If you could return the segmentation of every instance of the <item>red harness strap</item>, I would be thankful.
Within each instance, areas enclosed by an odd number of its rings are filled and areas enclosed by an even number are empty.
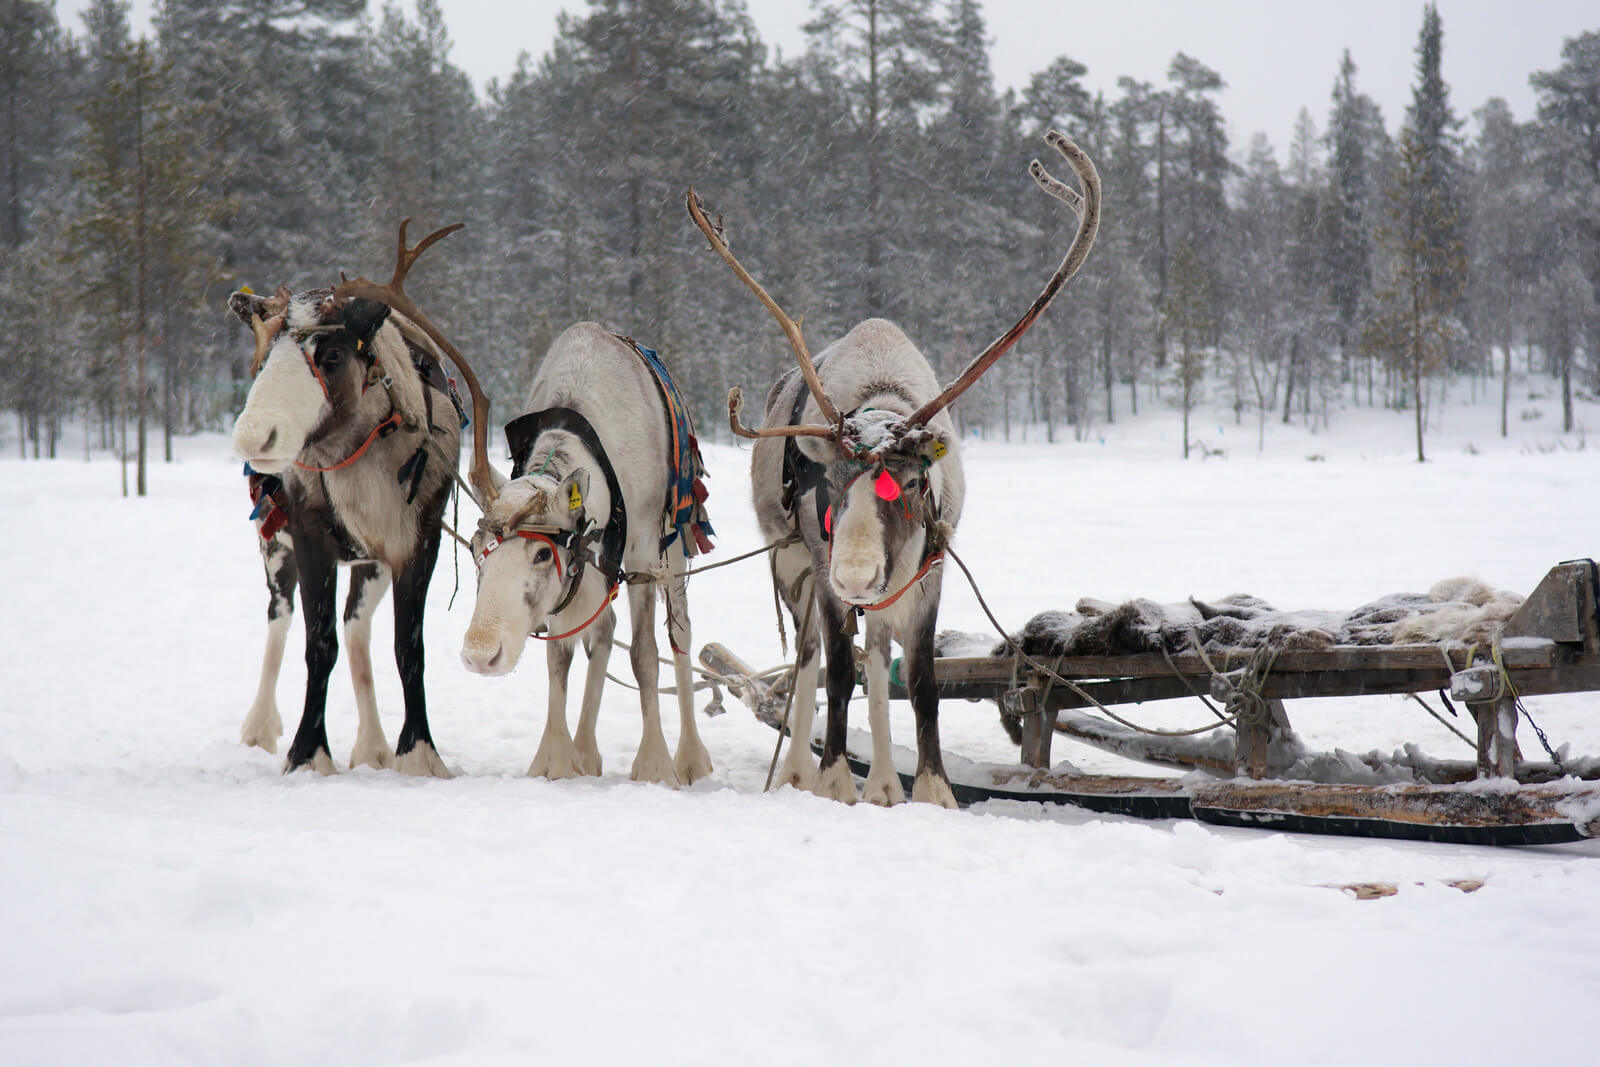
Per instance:
[[[547,641],[562,640],[581,632],[594,622],[617,596],[619,585],[613,585],[597,610],[584,622],[577,627],[562,634],[550,635],[530,634],[529,636],[537,640]]]
[[[892,605],[908,591],[925,577],[933,566],[942,562],[944,553],[940,551],[930,555],[912,579],[898,591],[888,598],[869,605],[858,605],[863,611],[875,611],[884,609]]]
[[[344,469],[359,460],[376,440],[398,428],[403,423],[399,411],[392,411],[389,417],[378,424],[353,454],[343,461],[335,465],[327,467],[311,466],[296,459],[296,466],[304,470],[315,472],[330,472]]]

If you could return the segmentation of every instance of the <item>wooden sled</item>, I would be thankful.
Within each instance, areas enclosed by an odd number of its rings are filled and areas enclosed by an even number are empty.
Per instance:
[[[947,754],[953,792],[961,805],[999,799],[1072,804],[1100,812],[1147,818],[1193,818],[1221,825],[1465,844],[1526,845],[1574,842],[1600,834],[1600,759],[1523,760],[1516,741],[1519,696],[1600,690],[1600,575],[1593,560],[1581,560],[1553,568],[1502,629],[1495,650],[1442,649],[1435,645],[1343,646],[1277,655],[1266,674],[1249,679],[1258,709],[1228,728],[1233,737],[1180,738],[1142,734],[1085,711],[1089,700],[1006,656],[937,659],[934,668],[941,697],[991,700],[1022,723],[1022,766],[976,764]],[[1434,760],[1412,747],[1396,758],[1363,757],[1368,775],[1399,779],[1380,785],[1286,778],[1291,769],[1350,761],[1350,755],[1308,753],[1293,736],[1283,701],[1310,697],[1421,693],[1445,691],[1469,709],[1476,727],[1475,761]],[[1209,694],[1224,702],[1236,699],[1248,658],[1186,653],[1052,659],[1048,666],[1106,706]],[[1187,772],[1182,778],[1093,775],[1051,768],[1051,740],[1057,732],[1138,761]],[[753,672],[723,647],[709,644],[700,656],[709,668],[741,678],[735,692],[767,725],[781,729],[786,680]],[[853,735],[846,753],[855,774],[866,775],[865,744]],[[897,749],[897,765],[914,766],[910,752]],[[891,697],[904,699],[902,688],[892,685]],[[911,776],[897,767],[909,793]]]

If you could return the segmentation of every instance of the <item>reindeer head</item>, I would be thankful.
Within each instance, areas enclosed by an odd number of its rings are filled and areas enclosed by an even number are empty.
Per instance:
[[[253,330],[256,345],[250,373],[257,380],[235,427],[235,451],[264,474],[285,470],[303,445],[339,410],[326,368],[318,363],[322,344],[305,345],[309,334],[342,331],[368,366],[367,386],[377,381],[376,361],[385,358],[372,344],[392,309],[400,313],[401,331],[418,343],[423,336],[453,361],[467,382],[473,400],[474,452],[469,477],[481,502],[493,498],[496,484],[487,460],[486,434],[490,402],[462,354],[404,292],[404,280],[419,256],[433,244],[464,226],[459,223],[436,230],[413,246],[407,244],[408,217],[398,226],[396,264],[390,281],[380,285],[364,278],[345,279],[333,290],[314,290],[297,296],[281,285],[270,299],[242,290],[231,295],[229,308]],[[347,346],[327,349],[327,362],[349,366]],[[306,366],[305,375],[295,375],[292,353],[298,350]],[[267,376],[268,364],[275,360],[283,366]],[[263,396],[254,412],[258,388]]]
[[[550,620],[575,599],[595,532],[589,498],[589,475],[583,468],[569,469],[560,448],[548,454],[564,475],[543,470],[500,482],[496,496],[488,502],[471,543],[478,570],[477,595],[471,622],[464,637],[461,655],[465,667],[478,674],[497,675],[511,672],[517,664],[530,634],[550,624]]]
[[[842,416],[843,431],[837,439],[797,436],[794,445],[809,459],[822,467],[827,484],[819,521],[827,548],[827,572],[834,594],[848,605],[875,606],[926,572],[925,564],[936,558],[948,535],[943,507],[947,475],[954,446],[954,431],[947,415],[941,413],[928,425],[912,429],[903,425],[913,406],[897,389],[866,398],[859,408]],[[899,331],[882,322],[867,322],[855,332],[886,331],[914,351]]]
[[[262,297],[243,289],[231,295],[228,306],[256,334],[256,353],[252,363],[254,380],[244,408],[235,423],[233,438],[235,452],[262,473],[282,473],[329,422],[350,415],[360,404],[374,373],[383,374],[376,336],[390,314],[387,305],[364,299],[340,299],[328,288],[293,294],[281,286],[273,297]]]

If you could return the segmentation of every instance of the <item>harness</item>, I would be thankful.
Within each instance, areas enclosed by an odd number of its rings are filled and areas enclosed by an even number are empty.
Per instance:
[[[714,547],[709,537],[716,535],[710,524],[704,504],[708,496],[704,483],[706,472],[689,412],[666,366],[655,351],[645,347],[632,338],[617,334],[618,339],[633,349],[650,371],[662,395],[670,440],[669,471],[664,512],[669,531],[660,541],[659,552],[663,554],[681,535],[688,556],[711,551]]]
[[[624,576],[621,564],[627,537],[626,509],[616,472],[593,426],[580,413],[568,407],[553,407],[521,416],[505,426],[508,447],[513,458],[512,480],[524,475],[538,437],[546,431],[559,430],[570,433],[593,454],[605,479],[611,503],[606,525],[596,534],[594,523],[586,518],[571,530],[552,527],[528,527],[508,532],[508,536],[542,540],[556,548],[565,548],[570,555],[566,570],[569,582],[565,596],[551,614],[558,614],[574,600],[586,568],[593,565],[610,587],[603,607],[613,598]],[[479,564],[506,539],[491,535],[478,559]],[[591,549],[596,540],[599,544],[598,558]]]

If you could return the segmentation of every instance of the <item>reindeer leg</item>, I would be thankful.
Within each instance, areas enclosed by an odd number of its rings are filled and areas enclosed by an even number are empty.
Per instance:
[[[424,682],[424,645],[423,622],[426,597],[437,555],[441,534],[437,524],[416,554],[395,578],[395,653],[404,695],[405,717],[396,745],[396,768],[406,774],[447,778],[452,776],[435,750],[428,723]]]
[[[281,536],[268,539],[258,539],[269,593],[267,614],[268,630],[257,693],[241,727],[241,744],[263,748],[270,753],[276,754],[278,738],[282,735],[282,723],[276,702],[275,693],[288,634],[293,620],[295,590],[298,578],[294,555],[287,538]]]
[[[874,615],[867,620],[865,637],[868,710],[872,741],[872,764],[863,791],[863,799],[886,807],[905,802],[904,788],[893,765],[889,716],[890,652],[891,627]]]
[[[659,782],[676,787],[680,784],[665,740],[659,711],[657,647],[653,626],[655,593],[653,585],[640,584],[628,587],[631,615],[631,663],[640,694],[643,717],[643,733],[630,776],[635,780]]]
[[[855,668],[853,660],[853,639],[844,629],[848,608],[830,595],[820,602],[822,634],[826,649],[826,689],[828,701],[828,715],[819,777],[814,792],[852,805],[858,799],[848,762],[844,757],[849,704],[855,685]]]
[[[330,546],[321,539],[296,532],[295,543],[296,562],[300,572],[300,595],[305,630],[306,692],[302,716],[286,759],[285,773],[308,766],[320,774],[332,774],[336,770],[330,755],[325,722],[328,680],[338,656],[338,642],[336,634],[336,563]]]
[[[674,766],[681,783],[688,784],[709,776],[713,769],[711,758],[699,734],[695,714],[693,679],[689,658],[692,641],[687,605],[684,572],[688,562],[680,552],[674,554],[675,566],[666,589],[668,635],[673,654],[676,695],[680,714],[680,733]]]
[[[811,597],[810,578],[797,582],[800,572],[789,573],[780,554],[778,576],[782,590],[799,589],[793,602],[785,595],[796,633],[796,670],[789,724],[790,740],[783,764],[775,780],[775,787],[789,785],[801,790],[814,791],[818,777],[816,760],[810,747],[816,700],[815,680],[820,651],[817,611]]]
[[[576,637],[547,642],[548,695],[546,724],[537,752],[528,770],[528,776],[557,780],[582,774],[566,718],[566,702],[569,674],[577,646]]]
[[[596,739],[597,719],[616,627],[616,613],[609,606],[590,628],[585,637],[585,648],[588,662],[582,708],[576,739],[577,762],[581,774],[599,776],[602,771],[602,762]]]
[[[913,621],[904,631],[904,660],[907,686],[915,715],[917,733],[918,765],[912,793],[913,801],[926,802],[953,809],[957,807],[943,764],[938,727],[939,701],[933,668],[935,623],[937,612],[937,598],[933,597],[922,616]]]
[[[352,768],[363,765],[381,769],[392,768],[396,759],[384,733],[378,714],[371,654],[371,629],[374,612],[389,588],[391,577],[388,567],[378,562],[366,562],[351,567],[350,587],[344,614],[344,635],[358,714],[358,732],[348,765]]]

